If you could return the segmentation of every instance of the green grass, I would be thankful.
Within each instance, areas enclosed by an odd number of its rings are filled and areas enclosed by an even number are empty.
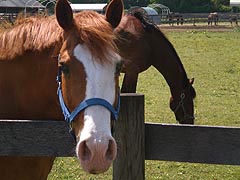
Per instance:
[[[177,51],[183,63],[189,78],[194,76],[195,80],[194,86],[197,93],[197,97],[195,101],[195,109],[196,119],[195,124],[204,125],[211,125],[240,126],[240,59],[240,33],[238,28],[234,31],[230,32],[215,32],[199,31],[177,32],[168,32],[167,35],[169,39],[173,44]],[[145,167],[146,180],[153,180],[157,179],[166,180],[235,180],[240,179],[240,166],[207,165],[203,164],[185,163],[158,161],[146,161]],[[168,86],[163,78],[153,67],[140,75],[137,92],[145,94],[145,117],[146,121],[166,123],[176,123],[174,116],[170,109],[168,104],[170,94]],[[79,166],[78,161],[74,158],[58,158],[55,163],[52,172],[49,177],[49,180],[112,180],[111,169],[103,175],[94,176],[84,173]]]

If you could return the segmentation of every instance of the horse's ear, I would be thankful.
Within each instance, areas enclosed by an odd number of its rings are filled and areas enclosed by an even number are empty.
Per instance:
[[[70,29],[73,23],[73,13],[70,5],[67,0],[58,0],[55,8],[56,16],[58,22],[61,27],[65,30],[66,30]]]
[[[111,24],[113,28],[116,28],[120,22],[122,17],[124,6],[123,8],[123,4],[122,0],[112,0],[109,4],[106,11],[106,17],[107,21]]]
[[[192,85],[194,82],[194,78],[191,78],[189,81],[190,84]]]

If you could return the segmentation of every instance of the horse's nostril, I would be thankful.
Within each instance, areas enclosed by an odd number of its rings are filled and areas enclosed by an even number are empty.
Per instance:
[[[79,152],[79,157],[81,157],[81,160],[86,161],[92,160],[91,159],[92,154],[88,146],[87,145],[86,141],[84,141],[80,143]]]
[[[110,160],[114,160],[115,158],[115,153],[116,155],[115,150],[115,144],[113,140],[109,140],[108,148],[106,152],[106,159]]]

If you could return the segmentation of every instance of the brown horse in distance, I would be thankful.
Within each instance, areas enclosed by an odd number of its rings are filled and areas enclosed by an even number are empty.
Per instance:
[[[183,25],[184,21],[183,15],[181,15],[181,14],[177,12],[178,13],[172,12],[170,12],[167,16],[167,17],[169,20],[169,25],[172,25],[173,26],[176,21],[177,26],[178,25]]]
[[[68,121],[76,138],[76,154],[84,170],[94,174],[101,173],[107,170],[116,156],[117,150],[117,145],[111,133],[111,122],[112,114],[116,118],[118,113],[119,91],[118,76],[120,72],[118,67],[121,59],[116,45],[114,40],[118,37],[114,36],[113,30],[119,23],[121,19],[123,10],[123,4],[121,0],[114,0],[108,5],[105,16],[92,11],[85,11],[73,15],[72,10],[67,0],[58,0],[56,6],[56,16],[46,17],[31,17],[7,30],[0,32],[0,119],[60,120],[64,120]],[[22,157],[0,156],[0,180],[46,180],[49,173],[53,165],[54,157]],[[82,106],[82,104],[88,104],[88,106]]]
[[[219,16],[217,12],[212,12],[214,13],[210,13],[208,16],[208,25],[212,25],[213,21],[215,26],[217,25],[219,20]]]
[[[235,15],[230,15],[229,18],[230,22],[233,27],[235,21],[235,25],[238,26],[238,21],[239,17],[238,16],[240,15],[237,14]]]
[[[125,73],[121,90],[124,93],[135,93],[138,79],[138,74],[146,70],[151,66],[153,66],[162,74],[170,88],[172,97],[170,99],[170,107],[175,114],[177,120],[181,123],[190,124],[194,124],[194,107],[193,100],[196,95],[194,88],[192,87],[193,79],[189,80],[180,59],[173,46],[156,25],[152,24],[144,15],[137,11],[126,15],[122,19],[119,26],[116,28],[115,32],[121,38],[117,43],[119,49],[122,57],[124,58],[124,63],[122,72]]]

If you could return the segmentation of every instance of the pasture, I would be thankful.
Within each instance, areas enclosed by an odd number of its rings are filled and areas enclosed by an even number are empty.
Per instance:
[[[189,78],[194,77],[195,81],[194,86],[198,95],[195,101],[195,114],[196,118],[195,123],[199,125],[240,126],[240,113],[239,109],[240,105],[240,60],[239,58],[240,52],[239,48],[240,44],[240,32],[238,28],[227,32],[212,32],[204,30],[197,31],[189,29],[181,32],[166,31],[166,35],[173,44],[183,63]],[[162,179],[167,180],[227,180],[240,179],[240,166],[211,165],[157,161],[146,161],[145,165],[146,171],[146,180]],[[168,102],[170,94],[168,86],[163,78],[154,68],[150,68],[149,70],[141,74],[140,77],[137,92],[145,94],[145,121],[163,123],[176,123],[174,115],[169,108]],[[91,180],[97,179],[112,180],[112,172],[110,169],[106,174],[95,176],[89,175],[80,170],[77,160],[73,158],[58,158],[55,162],[52,172],[49,177],[49,180],[76,180],[78,179]]]

